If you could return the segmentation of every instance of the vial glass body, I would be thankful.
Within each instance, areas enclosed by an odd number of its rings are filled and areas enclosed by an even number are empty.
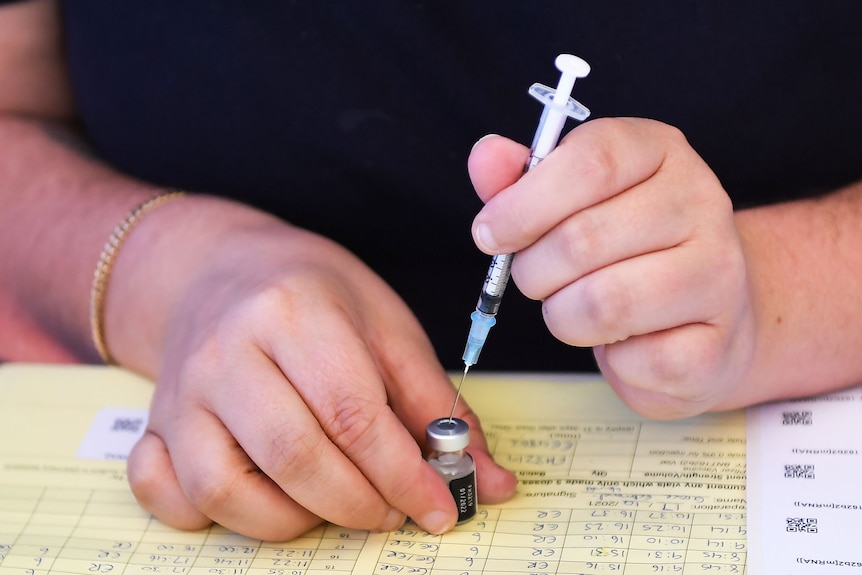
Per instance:
[[[464,449],[469,443],[469,428],[463,420],[443,418],[429,424],[426,435],[428,445],[432,450],[428,458],[429,463],[440,475],[447,482],[456,504],[459,524],[469,520],[476,514],[478,507],[476,488],[475,465],[473,459]]]

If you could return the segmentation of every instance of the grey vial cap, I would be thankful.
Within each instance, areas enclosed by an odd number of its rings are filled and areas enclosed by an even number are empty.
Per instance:
[[[469,425],[462,419],[445,417],[432,421],[426,428],[426,441],[428,448],[436,451],[447,452],[452,452],[459,451],[467,447],[470,441],[469,430]]]

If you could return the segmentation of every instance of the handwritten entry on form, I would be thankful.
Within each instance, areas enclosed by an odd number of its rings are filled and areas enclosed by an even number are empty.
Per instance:
[[[348,573],[381,575],[644,574],[745,574],[748,548],[746,538],[745,413],[710,414],[676,422],[651,422],[629,411],[603,382],[575,377],[475,376],[465,390],[465,397],[482,418],[489,445],[497,460],[519,474],[519,494],[505,505],[480,505],[478,516],[441,537],[427,534],[411,523],[392,533],[371,533],[324,525],[288,542],[263,542],[246,538],[216,526],[196,532],[173,531],[142,511],[127,488],[122,450],[141,429],[152,385],[114,369],[16,370],[3,366],[0,370],[0,436],[17,439],[0,443],[0,573],[67,574],[307,575]]]

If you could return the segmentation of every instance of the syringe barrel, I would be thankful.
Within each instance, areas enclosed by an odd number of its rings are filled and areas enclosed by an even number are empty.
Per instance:
[[[509,279],[511,266],[514,254],[500,254],[493,257],[486,276],[476,309],[485,314],[493,316],[497,313],[504,292]]]
[[[531,154],[531,158],[537,158],[537,161],[531,161],[528,165],[528,171],[546,157],[556,146],[559,140],[566,120],[569,117],[557,107],[550,106],[546,106],[540,119],[534,139]]]

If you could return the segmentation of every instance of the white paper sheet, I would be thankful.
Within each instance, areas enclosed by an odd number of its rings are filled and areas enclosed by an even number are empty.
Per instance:
[[[862,573],[862,386],[853,389],[813,398],[780,402],[749,408],[747,412],[747,443],[749,572],[755,574],[807,575],[811,574]]]

